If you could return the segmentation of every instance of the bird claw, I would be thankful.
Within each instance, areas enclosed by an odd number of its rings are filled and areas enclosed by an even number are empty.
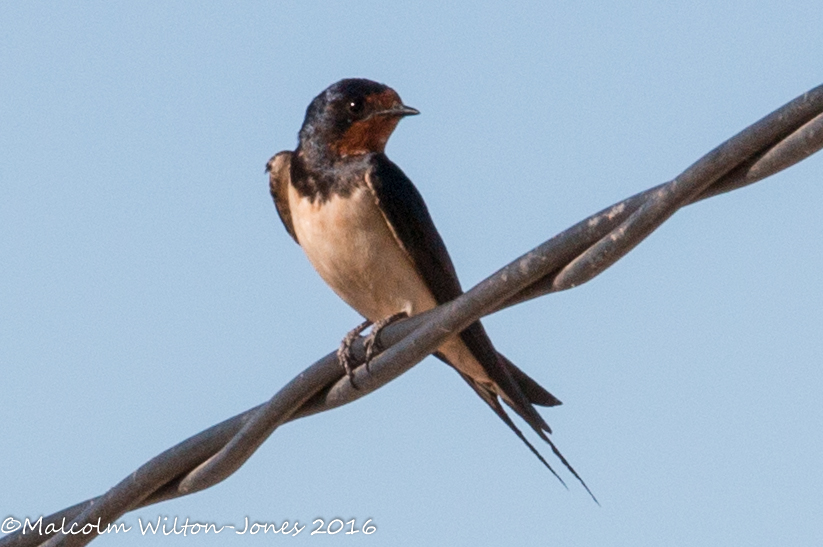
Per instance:
[[[392,323],[408,317],[408,312],[402,311],[385,318],[375,323],[374,324],[369,334],[364,341],[365,353],[365,365],[367,373],[370,373],[369,365],[372,359],[384,349],[379,341],[379,336],[383,329]]]
[[[359,389],[355,382],[354,371],[355,360],[352,354],[352,345],[355,339],[368,327],[372,326],[370,333],[364,340],[365,354],[365,362],[366,372],[370,373],[369,365],[372,359],[384,349],[379,341],[379,336],[383,329],[395,321],[409,317],[407,312],[403,311],[387,317],[375,323],[367,319],[345,335],[337,351],[337,355],[338,361],[345,371],[352,385],[355,389]]]
[[[354,341],[362,332],[373,323],[369,320],[365,321],[347,333],[343,339],[337,351],[337,355],[338,361],[343,368],[351,383],[354,388],[358,389],[355,381],[352,363],[354,362],[352,351],[352,345]]]

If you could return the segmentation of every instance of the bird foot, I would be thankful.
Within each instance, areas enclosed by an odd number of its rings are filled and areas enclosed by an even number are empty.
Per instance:
[[[408,312],[402,311],[385,318],[375,323],[374,324],[369,334],[364,341],[364,345],[366,349],[365,361],[366,371],[369,372],[369,365],[372,359],[384,349],[379,341],[379,336],[383,329],[392,323],[408,317]]]
[[[367,328],[373,323],[369,320],[366,320],[348,332],[341,342],[337,352],[338,361],[345,371],[353,387],[357,389],[355,382],[352,364],[354,360],[351,346],[355,339]]]

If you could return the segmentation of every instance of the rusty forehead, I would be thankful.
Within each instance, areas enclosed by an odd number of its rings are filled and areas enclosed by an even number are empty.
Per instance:
[[[387,88],[381,92],[369,94],[365,99],[368,104],[380,107],[381,108],[388,108],[396,104],[401,101],[397,92],[390,88]]]

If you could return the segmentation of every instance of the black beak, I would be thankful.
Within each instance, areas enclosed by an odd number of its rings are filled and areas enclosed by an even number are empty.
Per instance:
[[[399,103],[386,110],[385,109],[375,113],[375,115],[385,115],[402,117],[421,114],[417,109]]]

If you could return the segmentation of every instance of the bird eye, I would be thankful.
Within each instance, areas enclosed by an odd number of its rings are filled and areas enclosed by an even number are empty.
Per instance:
[[[349,102],[347,106],[349,112],[356,115],[362,113],[364,109],[365,105],[363,99],[356,99]]]

